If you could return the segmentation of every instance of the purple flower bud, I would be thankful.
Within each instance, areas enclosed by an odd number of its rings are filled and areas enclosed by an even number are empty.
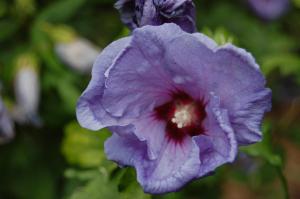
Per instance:
[[[190,0],[118,0],[114,6],[120,11],[122,22],[132,29],[146,25],[160,25],[164,23],[174,23],[180,26],[184,30],[191,33],[196,31],[195,16],[195,8],[194,3]]]
[[[14,116],[15,120],[21,123],[30,123],[40,127],[41,121],[38,115],[38,109],[40,98],[40,85],[38,73],[35,59],[29,54],[21,56],[18,60],[18,69],[15,76],[14,84],[14,88],[16,99],[17,104],[14,111]]]
[[[77,72],[90,74],[93,64],[98,54],[102,51],[91,42],[86,39],[79,36],[73,28],[65,25],[56,25],[45,23],[43,26],[45,32],[47,32],[54,43],[54,49],[57,55],[61,60],[63,62],[69,67]]]
[[[249,3],[252,8],[257,15],[266,20],[274,20],[278,18],[284,14],[287,10],[289,6],[289,0],[248,0]]]
[[[58,43],[55,46],[55,50],[57,54],[61,59],[64,63],[65,63],[70,67],[75,70],[82,73],[90,73],[92,68],[93,63],[100,52],[100,50],[95,47],[92,43],[87,40],[81,38],[77,38],[71,41]]]
[[[2,101],[2,99],[0,96],[0,144],[10,141],[14,136],[14,125]]]
[[[104,49],[94,64],[91,82],[78,101],[77,116],[79,123],[85,128],[96,130],[107,127],[114,133],[105,143],[105,150],[108,158],[123,166],[132,166],[136,168],[138,180],[146,192],[157,194],[175,191],[191,180],[206,176],[223,164],[234,161],[237,153],[238,145],[246,145],[260,141],[262,137],[260,129],[261,122],[265,112],[271,109],[271,90],[265,87],[265,79],[251,54],[230,44],[219,46],[211,39],[200,33],[188,34],[171,22],[160,26],[146,26],[135,30],[131,36],[114,42]]]

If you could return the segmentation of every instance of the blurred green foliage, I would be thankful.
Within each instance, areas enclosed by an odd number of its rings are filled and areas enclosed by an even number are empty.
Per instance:
[[[40,112],[44,125],[40,128],[18,124],[16,129],[17,137],[12,143],[0,146],[0,198],[11,199],[54,199],[58,198],[73,199],[104,199],[108,198],[125,199],[146,199],[150,198],[167,199],[226,198],[232,198],[229,193],[238,192],[246,198],[283,198],[287,187],[287,182],[283,175],[299,175],[283,169],[288,166],[289,154],[285,153],[283,142],[300,147],[300,102],[300,0],[291,0],[291,7],[288,13],[277,21],[266,22],[257,17],[247,6],[246,0],[195,0],[197,8],[197,25],[199,30],[213,38],[220,44],[231,42],[246,49],[254,55],[267,78],[268,85],[273,91],[273,110],[267,117],[267,121],[264,126],[264,141],[249,147],[243,147],[240,156],[234,164],[218,168],[215,175],[191,183],[179,192],[158,196],[145,195],[137,183],[135,171],[130,168],[120,169],[113,163],[106,160],[103,147],[104,141],[111,134],[106,130],[91,132],[80,127],[75,118],[75,107],[77,99],[88,83],[90,76],[70,69],[55,52],[55,47],[61,42],[80,37],[88,39],[101,48],[103,48],[115,39],[131,34],[121,23],[118,13],[113,7],[114,0],[13,0],[0,0],[0,78],[3,88],[1,93],[11,108],[15,102],[13,83],[18,60],[27,55],[33,56],[41,78],[41,95]],[[294,183],[289,181],[291,196],[299,195],[299,191],[292,189]],[[248,192],[238,188],[247,187]]]
[[[96,167],[101,164],[101,163],[105,158],[103,150],[103,144],[105,139],[109,137],[109,133],[106,129],[99,132],[94,132],[86,130],[80,127],[77,122],[69,123],[65,130],[65,137],[62,144],[62,152],[68,162],[68,163],[76,165],[76,164],[83,168]]]

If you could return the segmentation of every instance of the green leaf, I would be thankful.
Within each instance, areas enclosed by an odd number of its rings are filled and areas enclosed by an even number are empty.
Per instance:
[[[133,199],[131,198],[140,199],[149,199],[152,197],[148,194],[145,194],[142,189],[140,185],[137,183],[136,178],[136,174],[133,168],[127,168],[122,177],[120,180],[119,187],[121,198],[122,199]]]
[[[8,10],[7,7],[8,9],[7,3],[4,1],[0,1],[0,18],[4,16]]]
[[[20,24],[12,20],[1,20],[0,23],[0,42],[4,41],[15,35],[15,34],[18,30],[20,26]]]
[[[42,12],[38,18],[39,20],[43,20],[51,22],[62,22],[67,20],[73,16],[80,8],[86,1],[84,0],[62,0],[64,1],[59,1],[52,4],[43,11]]]
[[[280,156],[274,152],[271,141],[270,126],[268,123],[263,126],[263,138],[262,142],[257,143],[250,146],[245,147],[241,147],[241,150],[247,154],[255,157],[259,157],[264,159],[265,160],[270,164],[274,166],[282,166],[282,160]]]
[[[109,182],[108,176],[103,173],[99,172],[99,174],[97,175],[89,182],[83,187],[79,188],[74,192],[70,198],[71,199],[120,199],[119,193],[118,192],[116,184],[115,186],[110,180]]]
[[[62,148],[62,152],[65,157],[70,164],[78,165],[85,168],[98,167],[102,162],[105,158],[104,154],[103,149],[104,140],[108,137],[109,133],[106,129],[102,130],[99,132],[94,132],[81,128],[77,122],[69,123],[65,129],[65,136],[63,140]]]
[[[61,79],[57,81],[58,83],[56,86],[57,89],[62,100],[63,100],[66,107],[66,111],[74,113],[75,111],[77,101],[80,95],[80,91],[69,81],[66,80],[68,79]]]
[[[300,8],[300,0],[294,0],[292,1],[296,7]]]
[[[202,14],[207,17],[201,19],[202,26],[212,28],[218,28],[220,24],[237,38],[240,46],[244,48],[253,54],[255,58],[259,61],[266,55],[271,54],[278,54],[290,52],[292,50],[298,45],[294,38],[281,31],[280,27],[276,23],[268,24],[261,23],[261,21],[257,20],[253,17],[249,16],[246,11],[237,6],[237,4],[231,4],[225,1],[221,1],[223,2],[215,5],[212,9],[206,10],[202,10]]]
[[[283,161],[280,155],[276,154],[273,149],[273,147],[271,141],[271,137],[270,130],[271,126],[270,123],[265,123],[267,124],[263,126],[263,133],[264,137],[262,142],[246,147],[243,147],[242,150],[243,151],[247,154],[255,157],[259,157],[269,163],[272,167],[276,169],[277,174],[281,182],[283,188],[284,196],[285,199],[289,199],[289,195],[287,182],[285,177],[282,172],[283,168]]]
[[[264,57],[262,63],[262,69],[265,74],[269,74],[271,72],[276,69],[279,69],[282,75],[286,75],[299,74],[300,76],[300,57],[297,55],[290,53],[280,53],[282,54],[277,54],[269,55]]]
[[[44,23],[35,22],[32,28],[31,33],[31,40],[34,47],[36,51],[43,60],[45,63],[49,70],[53,71],[60,75],[64,75],[63,65],[58,62],[53,53],[53,51],[50,39],[47,37],[46,33],[42,31]]]
[[[145,194],[140,186],[136,180],[136,176],[135,172],[133,168],[127,168],[119,169],[121,168],[112,167],[114,164],[106,162],[108,164],[102,164],[99,168],[99,170],[89,170],[81,171],[72,169],[68,169],[65,173],[65,176],[74,180],[76,179],[81,181],[88,180],[86,184],[80,188],[76,187],[72,188],[78,191],[76,191],[72,194],[71,199],[86,199],[84,198],[95,199],[109,198],[113,197],[115,199],[150,199],[152,195]],[[101,187],[106,187],[106,190],[105,190]]]
[[[214,30],[214,31],[210,29],[207,27],[205,27],[202,32],[210,37],[219,45],[223,45],[227,43],[232,43],[236,44],[237,43],[237,39],[223,27],[219,27]]]
[[[118,39],[129,36],[131,33],[131,31],[126,27],[124,27],[116,38],[117,39]]]
[[[26,18],[26,17],[34,14],[36,10],[36,1],[34,0],[15,0],[14,10],[16,15],[17,16],[22,19]]]

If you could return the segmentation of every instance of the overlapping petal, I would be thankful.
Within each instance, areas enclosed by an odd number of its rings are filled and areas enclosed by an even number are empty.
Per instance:
[[[112,160],[118,163],[119,165],[124,166],[134,166],[138,163],[136,162],[147,160],[147,147],[145,142],[141,142],[135,135],[131,133],[120,136],[119,134],[115,133],[110,137],[110,138],[106,140],[105,145],[105,152],[107,155],[108,159]]]
[[[79,123],[84,127],[93,130],[99,130],[99,129],[116,123],[116,118],[110,116],[103,108],[102,102],[102,98],[104,87],[105,78],[104,73],[111,65],[120,52],[124,51],[124,50],[129,43],[131,38],[125,38],[114,42],[104,49],[100,55],[99,55],[94,64],[92,72],[92,78],[88,86],[81,96],[78,101],[76,112]]]
[[[159,121],[154,118],[152,113],[149,113],[139,118],[133,122],[134,128],[134,130],[133,130],[135,134],[139,139],[143,141],[145,140],[147,142],[148,150],[148,158],[152,160],[157,158],[163,146],[166,135],[165,128],[166,130],[166,123],[162,121]]]
[[[109,159],[117,162],[121,165],[125,165],[134,166],[136,169],[139,183],[143,186],[145,192],[160,194],[158,193],[165,193],[178,190],[180,188],[186,183],[196,177],[199,171],[200,164],[199,153],[199,149],[196,144],[191,138],[187,138],[181,145],[176,144],[165,139],[158,157],[154,160],[150,160],[147,154],[146,142],[142,142],[133,134],[124,136],[120,136],[116,133],[105,142],[105,150]]]
[[[228,117],[227,110],[220,107],[220,98],[213,93],[211,93],[209,103],[206,109],[207,113],[207,118],[205,122],[204,121],[206,131],[204,135],[194,137],[195,140],[200,149],[199,157],[201,162],[202,162],[199,173],[199,177],[205,176],[214,170],[221,165],[226,163],[233,162],[237,154],[238,144],[236,140],[234,132],[232,128]]]
[[[164,25],[156,28],[156,31],[147,31],[150,26],[134,31],[130,47],[119,56],[112,66],[107,75],[106,86],[103,97],[103,103],[107,111],[111,114],[117,117],[121,117],[136,118],[140,116],[144,113],[153,110],[155,106],[162,104],[170,99],[170,92],[174,89],[172,81],[162,66],[165,64],[164,52],[166,47],[165,43],[173,39],[172,35],[180,35],[184,32],[177,26],[173,25]],[[157,40],[154,41],[147,38],[153,38],[154,36]],[[157,37],[158,33],[161,37]]]

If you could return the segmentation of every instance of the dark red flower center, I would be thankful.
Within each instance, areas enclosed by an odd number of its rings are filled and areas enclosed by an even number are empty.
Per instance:
[[[166,134],[170,140],[177,142],[181,142],[185,136],[194,136],[204,134],[205,130],[203,126],[203,121],[206,116],[205,107],[205,103],[201,100],[195,100],[190,96],[184,92],[180,91],[172,94],[172,100],[162,105],[155,108],[155,115],[156,119],[160,120],[164,120],[166,123]]]

